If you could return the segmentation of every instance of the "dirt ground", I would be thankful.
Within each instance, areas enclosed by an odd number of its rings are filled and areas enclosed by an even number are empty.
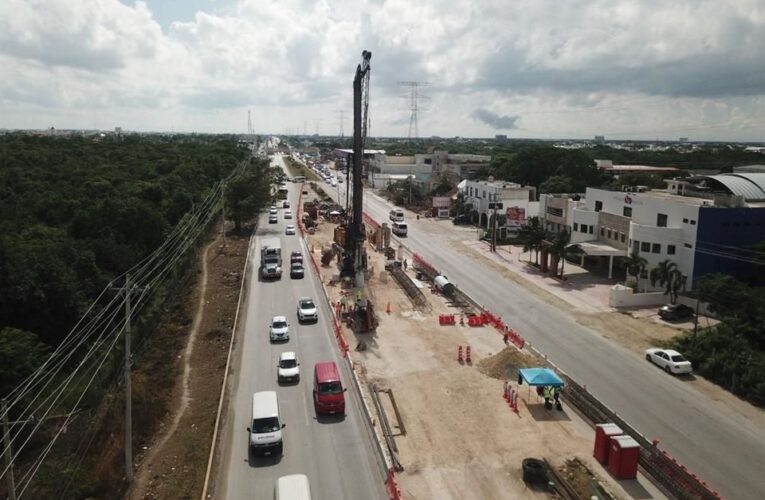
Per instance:
[[[186,325],[186,341],[180,351],[169,353],[178,373],[169,406],[172,410],[163,417],[158,430],[148,441],[135,446],[137,468],[133,485],[126,497],[132,499],[177,499],[198,498],[201,494],[228,350],[249,238],[249,229],[242,235],[228,234],[225,249],[218,238],[208,244],[200,255],[197,266],[198,275],[193,294],[186,301],[187,316],[194,319]]]
[[[424,283],[420,283],[432,307],[429,313],[417,311],[401,288],[385,270],[383,256],[369,249],[369,264],[373,271],[367,288],[381,320],[376,333],[355,335],[345,328],[344,334],[352,349],[362,339],[369,345],[367,350],[353,353],[354,360],[364,366],[359,371],[363,379],[393,392],[407,433],[396,437],[404,472],[397,474],[405,498],[427,499],[548,498],[548,493],[527,488],[522,479],[521,461],[528,457],[545,458],[556,466],[562,466],[566,460],[577,458],[591,469],[617,497],[627,498],[629,494],[591,458],[594,433],[571,411],[546,410],[541,399],[525,386],[520,389],[519,414],[514,413],[502,397],[504,380],[527,361],[523,353],[505,346],[495,329],[438,325],[438,314],[460,313],[442,297],[432,294]],[[307,237],[318,258],[321,245],[328,246],[333,225],[322,222],[316,234]],[[472,346],[472,363],[459,364],[456,359],[457,345]],[[322,268],[322,279],[326,282],[338,272],[333,268]],[[339,286],[327,286],[332,300],[339,300]],[[395,416],[388,412],[389,421],[397,428]],[[385,312],[390,303],[391,314]]]

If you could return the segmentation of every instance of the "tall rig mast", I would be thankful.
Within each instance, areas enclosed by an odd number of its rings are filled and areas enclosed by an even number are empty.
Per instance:
[[[352,181],[352,215],[349,223],[345,246],[342,275],[355,277],[356,287],[363,287],[364,271],[366,267],[366,256],[363,252],[364,247],[365,231],[363,221],[363,198],[362,165],[364,146],[368,128],[368,112],[371,51],[362,51],[362,62],[357,67],[353,84],[354,127],[353,132]]]
[[[402,87],[408,87],[410,91],[408,96],[406,96],[409,102],[410,116],[410,121],[407,139],[418,138],[418,111],[424,108],[419,105],[419,100],[425,100],[430,98],[420,93],[419,89],[420,87],[429,86],[430,82],[414,81],[399,81],[398,85]],[[414,130],[414,137],[412,134]]]

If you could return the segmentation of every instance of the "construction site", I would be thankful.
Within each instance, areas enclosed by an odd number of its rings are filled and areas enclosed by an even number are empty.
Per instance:
[[[618,481],[593,457],[594,429],[564,403],[557,409],[538,394],[536,388],[518,382],[519,368],[545,366],[539,355],[523,347],[524,340],[490,312],[484,311],[445,277],[420,258],[392,241],[389,228],[365,217],[366,238],[361,250],[365,268],[362,281],[343,276],[342,250],[347,232],[340,215],[342,208],[320,203],[317,195],[311,191],[302,202],[304,233],[316,272],[320,275],[336,317],[338,343],[351,359],[381,450],[392,468],[402,495],[407,498],[546,498],[552,494],[564,498],[602,498],[661,497],[646,479]],[[528,458],[547,463],[543,480],[529,479]]]

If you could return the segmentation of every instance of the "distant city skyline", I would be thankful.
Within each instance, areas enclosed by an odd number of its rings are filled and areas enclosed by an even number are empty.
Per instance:
[[[765,138],[765,2],[679,0],[670,4],[653,0],[574,0],[562,3],[551,0],[504,2],[500,0],[425,2],[345,0],[330,3],[304,0],[193,0],[188,2],[89,0],[27,2],[7,0],[0,5],[0,128],[112,129],[118,125],[126,131],[246,133],[248,109],[252,111],[253,130],[262,133],[304,132],[339,135],[338,110],[345,110],[344,135],[351,135],[351,80],[363,48],[372,52],[370,115],[372,136],[406,137],[409,124],[408,105],[398,80],[427,81],[428,108],[418,115],[420,137],[492,137],[588,140],[599,134],[610,140],[667,140],[759,142]]]

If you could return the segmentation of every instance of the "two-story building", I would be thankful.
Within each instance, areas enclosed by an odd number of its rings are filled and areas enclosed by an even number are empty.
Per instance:
[[[765,240],[765,173],[738,173],[667,180],[668,189],[630,192],[588,188],[582,205],[573,208],[570,223],[573,243],[579,245],[586,255],[609,257],[609,277],[611,277],[614,257],[625,257],[634,251],[648,262],[642,278],[647,278],[651,270],[664,260],[672,261],[686,278],[686,288],[691,289],[700,278],[709,273],[722,272],[746,279],[752,271],[752,260],[745,251],[746,247]],[[653,288],[644,280],[648,290]]]
[[[497,208],[498,221],[505,221],[504,225],[512,229],[522,226],[528,217],[538,215],[539,203],[536,199],[536,188],[532,186],[525,186],[507,181],[495,181],[490,179],[489,181],[478,181],[466,180],[463,189],[466,202],[472,205],[472,212],[475,222],[486,228],[490,227],[495,210],[493,203],[501,203],[501,208]]]

